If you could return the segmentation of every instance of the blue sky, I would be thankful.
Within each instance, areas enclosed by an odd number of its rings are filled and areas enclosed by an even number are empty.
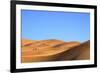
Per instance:
[[[90,39],[90,15],[89,13],[85,13],[71,12],[61,12],[45,11],[29,10],[21,10],[21,15],[22,31],[22,38],[30,39],[35,40],[41,40],[52,39],[56,39],[66,41],[77,41],[82,42],[86,41]]]

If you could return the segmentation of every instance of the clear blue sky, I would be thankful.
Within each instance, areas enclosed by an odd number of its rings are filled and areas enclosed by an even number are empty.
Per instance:
[[[61,12],[45,11],[29,10],[21,10],[21,15],[22,31],[22,38],[30,39],[35,40],[40,40],[53,39],[57,39],[65,41],[77,41],[82,42],[86,41],[90,39],[90,15],[89,13],[85,13],[71,12]]]

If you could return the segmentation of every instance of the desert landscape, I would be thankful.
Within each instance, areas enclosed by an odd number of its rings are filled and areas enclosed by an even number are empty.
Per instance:
[[[66,42],[61,40],[54,39],[42,40],[34,40],[22,39],[21,58],[21,62],[24,63],[38,62],[53,61],[59,61],[74,60],[85,60],[90,59],[90,42],[89,40],[83,43],[82,43],[75,41]]]

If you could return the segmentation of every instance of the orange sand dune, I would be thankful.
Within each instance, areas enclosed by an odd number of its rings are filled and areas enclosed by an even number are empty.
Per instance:
[[[22,63],[31,62],[38,62],[47,61],[51,61],[66,60],[71,60],[76,58],[76,56],[78,60],[80,52],[80,47],[78,48],[76,47],[80,46],[80,43],[78,42],[66,42],[59,40],[52,39],[46,40],[35,41],[31,40],[27,40],[23,39],[22,42],[22,49],[21,53],[22,53],[21,55]]]
[[[67,52],[67,56],[62,56],[64,57],[60,60],[71,60],[67,58],[70,57],[68,58],[72,57],[75,53],[76,57],[73,57],[73,60],[89,60],[90,58],[90,41],[86,41],[86,42],[80,44],[80,45],[73,47],[68,51]]]
[[[76,48],[81,48],[80,53],[80,55],[75,59],[78,60],[86,60],[90,59],[90,41],[85,42],[84,44],[82,44],[78,47]]]
[[[21,43],[22,41],[22,46],[24,46],[30,44],[37,41],[32,40],[24,39],[22,39],[22,40]]]
[[[35,42],[37,41],[33,42],[29,40],[28,43],[26,41],[28,40],[25,40],[25,45],[26,43],[29,45],[26,45],[22,46],[22,62],[28,62],[41,61],[45,61],[54,60],[58,59],[57,56],[59,57],[59,55],[64,53],[64,52],[68,50],[72,47],[81,44],[78,42],[67,42],[69,43],[58,40],[55,40],[54,39],[50,40],[43,40],[39,41]]]

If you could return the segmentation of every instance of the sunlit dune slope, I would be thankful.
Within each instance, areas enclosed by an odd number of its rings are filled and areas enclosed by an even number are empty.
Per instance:
[[[21,43],[22,45],[23,46],[28,45],[34,42],[37,42],[34,40],[22,39]]]
[[[80,45],[80,43],[78,42],[64,42],[60,40],[50,39],[48,40],[44,40],[32,42],[28,45],[26,45],[22,46],[22,51],[20,52],[22,52],[21,56],[22,60],[22,63],[29,62],[37,62],[41,61],[39,62],[44,61],[51,61],[60,60],[64,60],[64,58],[65,56],[67,61],[68,60],[75,58],[73,57],[76,57],[77,54],[72,52],[74,52],[75,51],[71,52],[68,51],[72,48],[75,49],[73,47]]]

